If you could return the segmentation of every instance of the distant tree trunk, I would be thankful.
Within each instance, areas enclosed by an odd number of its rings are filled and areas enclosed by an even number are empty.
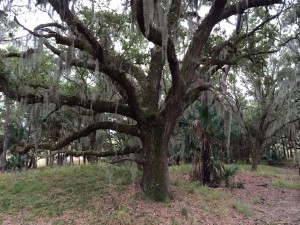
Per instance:
[[[283,149],[283,153],[285,158],[289,158],[289,155],[284,146]],[[277,149],[276,148],[276,150],[277,150]]]
[[[29,156],[27,152],[26,154],[25,157],[26,155],[25,160],[25,170],[28,170]]]
[[[49,157],[49,151],[47,151],[46,160],[46,167],[50,166],[49,165],[49,160],[50,162]]]
[[[209,142],[207,138],[208,137],[204,137],[203,144],[203,184],[209,184],[211,180],[210,178],[211,168],[211,151]]]
[[[222,161],[224,160],[224,143],[222,140],[220,146],[219,144],[220,151],[219,160]]]
[[[64,153],[58,153],[57,158],[57,165],[59,166],[63,166],[64,158]]]
[[[253,140],[251,155],[252,153],[252,171],[256,171],[257,169],[258,164],[259,166],[260,161],[260,157],[261,157],[263,141],[260,137],[259,135],[255,137],[254,142]]]
[[[96,131],[94,131],[91,135],[90,142],[90,146],[91,150],[95,150],[96,148]],[[95,156],[88,155],[87,158],[88,162],[94,164],[96,161],[97,157]]]
[[[204,138],[203,137],[204,135],[202,130],[200,126],[200,121],[196,120],[192,121],[192,130],[194,138],[194,140],[196,144],[196,152],[195,150],[193,161],[191,174],[190,176],[192,181],[197,181],[201,183],[203,183],[203,175],[204,177],[203,170],[203,146],[204,148],[203,142]]]
[[[57,166],[61,166],[61,160],[60,153],[58,153],[57,156],[57,164],[56,162]]]
[[[202,183],[203,179],[203,166],[201,154],[201,150],[199,149],[195,151],[197,152],[193,159],[192,170],[190,175],[191,181],[197,181]]]
[[[33,167],[34,159],[33,155],[30,155],[29,158],[28,169],[32,168]]]
[[[293,152],[293,147],[294,149],[292,137],[292,132],[290,131],[288,143],[288,150],[289,148],[291,158],[293,158],[294,157]]]
[[[3,137],[4,136],[0,135],[0,169],[2,165],[2,163],[1,158],[2,160],[3,146]]]
[[[192,122],[193,126],[193,133],[195,138],[196,144],[196,152],[195,156],[193,160],[191,175],[191,180],[194,181],[198,181],[201,183],[205,184],[209,184],[210,182],[210,175],[211,169],[210,171],[211,161],[211,152],[210,145],[208,139],[208,135],[207,135],[204,130],[203,132],[200,123],[200,121],[196,120]]]
[[[1,157],[1,166],[3,172],[5,169],[6,159],[9,136],[8,131],[9,118],[10,110],[10,103],[7,101],[9,101],[6,96],[5,101],[5,109],[6,107],[4,114],[4,126],[3,145]]]
[[[49,158],[49,163],[50,167],[53,167],[54,166],[55,156],[52,154]]]
[[[286,158],[290,158],[288,149],[287,149],[285,144],[284,137],[281,137],[281,142],[283,150],[284,155]],[[278,150],[277,153],[278,155]]]
[[[258,162],[258,153],[257,155],[258,150],[256,149],[254,150],[253,148],[252,153],[252,165],[251,169],[252,171],[256,171],[257,170]]]
[[[37,169],[37,158],[36,151],[34,150],[32,158],[32,167],[33,169]]]
[[[291,158],[294,158],[293,152],[293,148],[291,147],[289,147],[290,155]]]

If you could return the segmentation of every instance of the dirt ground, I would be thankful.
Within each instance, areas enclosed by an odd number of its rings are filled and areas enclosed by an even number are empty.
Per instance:
[[[233,221],[227,224],[278,224],[295,225],[300,224],[300,190],[281,189],[277,189],[272,186],[271,179],[266,177],[260,176],[255,175],[250,172],[244,172],[236,175],[236,179],[245,183],[245,189],[232,189],[231,192],[232,196],[233,196],[248,204],[251,208],[253,212],[252,216],[248,218],[242,218],[242,222],[238,223]],[[299,176],[295,170],[295,175],[288,175],[284,178],[287,180],[299,180]]]
[[[173,224],[187,225],[194,224],[217,225],[277,224],[296,225],[300,225],[300,190],[278,189],[273,187],[270,177],[260,176],[250,172],[240,172],[233,178],[235,182],[243,182],[245,189],[231,188],[226,188],[208,189],[213,195],[209,193],[204,194],[198,191],[188,191],[185,184],[172,182],[172,188],[174,195],[174,199],[166,203],[158,203],[145,199],[140,190],[138,185],[124,185],[121,190],[114,192],[108,192],[103,199],[96,198],[90,200],[88,209],[84,211],[71,210],[62,212],[60,216],[55,218],[51,217],[36,218],[32,221],[25,219],[21,212],[17,215],[0,215],[3,225],[26,224],[35,224],[39,225],[48,224],[76,224],[80,225],[85,224],[149,224]],[[171,180],[179,180],[183,182],[188,182],[188,174],[178,174],[172,175]],[[237,210],[234,206],[233,202],[237,202],[244,206],[250,210],[248,214]],[[285,179],[290,180],[299,180],[300,178],[295,169],[295,173],[291,175],[286,175]]]

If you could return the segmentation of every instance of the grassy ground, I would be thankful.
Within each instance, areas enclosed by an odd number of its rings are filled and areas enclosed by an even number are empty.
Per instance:
[[[137,184],[141,173],[134,167],[128,166],[108,166],[103,164],[95,165],[79,165],[60,168],[43,168],[35,170],[5,174],[0,175],[0,225],[1,221],[1,215],[10,215],[26,221],[38,221],[42,218],[48,218],[49,224],[79,224],[75,220],[63,218],[67,212],[85,215],[88,211],[88,216],[94,217],[95,224],[157,224],[154,216],[157,211],[170,210],[161,215],[166,216],[167,224],[202,224],[198,222],[203,220],[203,224],[215,218],[219,221],[224,217],[236,213],[245,217],[251,217],[253,213],[249,204],[231,195],[228,189],[214,189],[189,181],[188,175],[191,170],[191,165],[171,166],[170,171],[171,181],[177,200],[170,203],[157,204],[145,199],[139,191],[138,184],[132,185],[135,181]],[[278,189],[293,189],[300,190],[300,180],[286,179],[286,176],[292,174],[292,171],[287,169],[267,166],[259,166],[255,175],[270,178],[274,187]],[[240,171],[247,173],[250,169],[250,165],[238,165]],[[252,204],[258,204],[261,199],[257,198]],[[177,210],[177,214],[171,215],[170,214]],[[32,224],[43,224],[41,221]],[[139,223],[135,221],[144,221]]]
[[[289,170],[285,168],[272,166],[266,165],[259,165],[257,171],[254,172],[255,174],[266,177],[270,178],[272,181],[272,185],[275,187],[279,189],[293,189],[300,190],[300,181],[288,178],[287,177],[288,175],[292,175],[296,173],[292,170]],[[251,166],[249,165],[243,164],[239,164],[238,167],[239,171],[251,171]]]
[[[121,167],[117,166],[109,167],[105,165],[97,164],[99,165],[80,165],[61,168],[42,168],[34,171],[20,172],[5,174],[0,177],[0,211],[13,214],[24,212],[28,219],[40,216],[56,216],[60,214],[65,210],[70,209],[85,209],[89,200],[96,196],[106,195],[109,190],[113,190],[120,187],[124,184],[128,184],[132,182],[132,172],[130,167]],[[110,189],[106,187],[111,186]]]

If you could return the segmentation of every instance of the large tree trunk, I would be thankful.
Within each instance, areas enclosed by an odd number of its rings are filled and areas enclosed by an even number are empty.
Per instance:
[[[143,166],[143,175],[141,185],[143,190],[148,197],[156,201],[165,201],[171,198],[171,193],[169,187],[168,161],[167,154],[167,145],[166,140],[164,137],[164,125],[157,123],[156,125],[152,125],[145,129],[144,138],[142,139],[143,147],[145,162]]]

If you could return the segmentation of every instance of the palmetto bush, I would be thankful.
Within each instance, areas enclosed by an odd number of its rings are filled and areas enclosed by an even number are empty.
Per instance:
[[[229,186],[230,178],[236,174],[238,170],[238,167],[235,165],[224,165],[221,161],[217,160],[216,159],[213,163],[213,180],[214,184],[219,185],[220,185],[222,181],[224,181],[227,188]]]

